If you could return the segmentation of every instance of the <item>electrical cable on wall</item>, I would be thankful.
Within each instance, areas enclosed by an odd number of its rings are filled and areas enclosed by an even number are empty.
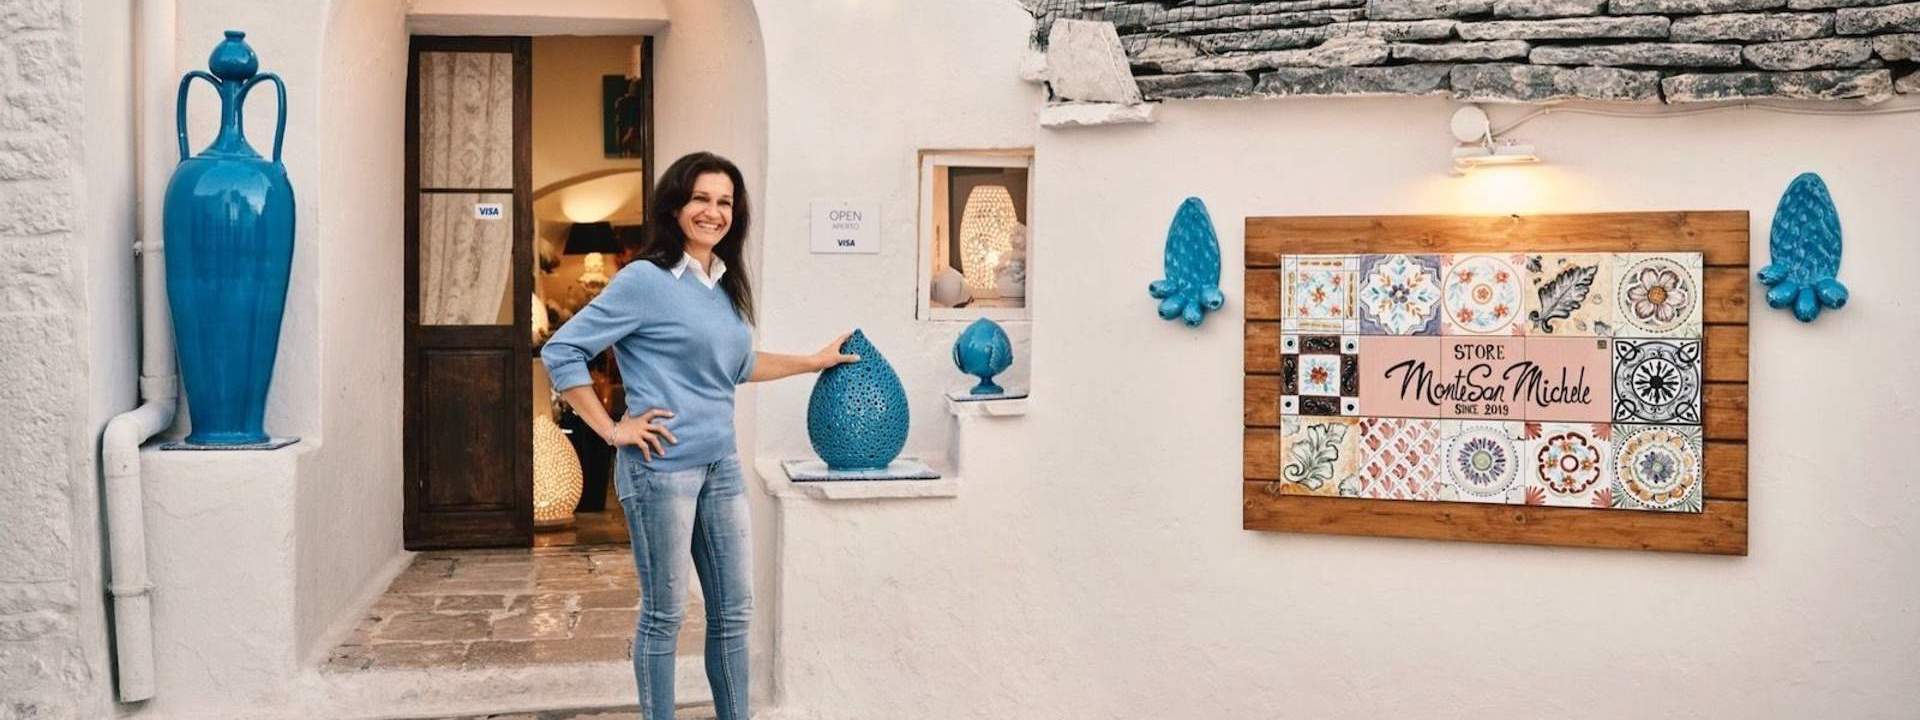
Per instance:
[[[1491,131],[1491,135],[1496,138],[1548,114],[1561,113],[1635,119],[1659,119],[1699,115],[1738,110],[1755,110],[1800,115],[1851,116],[1875,116],[1904,114],[1920,112],[1920,105],[1886,108],[1872,108],[1856,110],[1836,110],[1787,106],[1756,102],[1742,102],[1730,104],[1682,110],[1651,112],[1636,112],[1595,108],[1550,106],[1535,110],[1506,125]]]

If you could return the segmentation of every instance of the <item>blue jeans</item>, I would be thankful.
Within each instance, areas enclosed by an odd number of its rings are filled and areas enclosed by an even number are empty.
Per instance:
[[[689,560],[700,578],[707,615],[705,662],[718,720],[748,719],[748,626],[752,610],[750,519],[739,460],[731,455],[708,465],[672,472],[656,472],[640,467],[637,449],[623,446],[618,454],[617,493],[625,512],[642,595],[642,606],[632,650],[642,720],[673,720],[676,639],[684,616]]]

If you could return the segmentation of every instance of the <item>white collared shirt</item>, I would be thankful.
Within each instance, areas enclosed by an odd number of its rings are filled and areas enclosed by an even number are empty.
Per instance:
[[[681,261],[670,270],[676,278],[681,278],[690,267],[694,270],[697,279],[710,289],[715,288],[727,269],[723,260],[716,255],[710,255],[710,268],[703,270],[699,262],[688,253],[684,253]]]

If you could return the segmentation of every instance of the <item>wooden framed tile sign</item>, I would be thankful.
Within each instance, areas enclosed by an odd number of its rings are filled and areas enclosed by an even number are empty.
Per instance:
[[[1243,522],[1245,529],[1745,555],[1747,548],[1746,468],[1748,220],[1746,212],[1668,212],[1525,216],[1272,217],[1247,219]]]

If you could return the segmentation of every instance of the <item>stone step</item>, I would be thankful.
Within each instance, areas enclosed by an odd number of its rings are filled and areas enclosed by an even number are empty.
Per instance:
[[[590,708],[536,712],[437,718],[431,720],[641,720],[637,707],[622,707]],[[718,720],[712,705],[696,705],[678,708],[675,713],[675,720]]]

